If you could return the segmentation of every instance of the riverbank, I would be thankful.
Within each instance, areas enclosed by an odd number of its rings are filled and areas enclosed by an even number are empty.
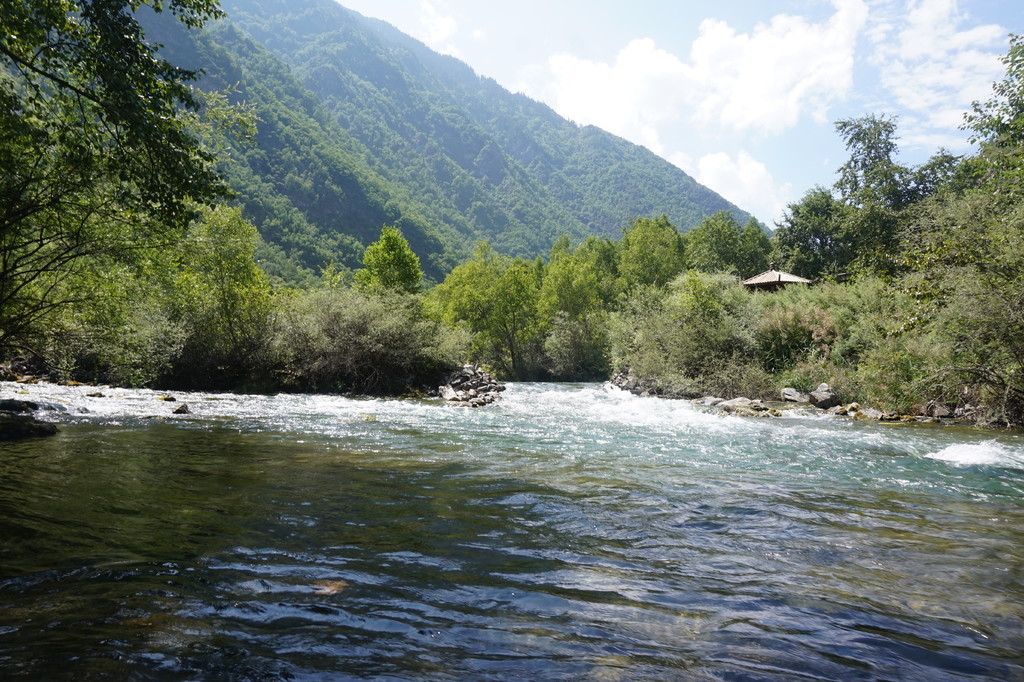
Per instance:
[[[934,400],[921,401],[919,409],[913,414],[885,411],[853,401],[843,402],[838,392],[826,383],[821,383],[812,391],[805,392],[789,387],[782,388],[775,400],[738,395],[721,396],[705,395],[696,396],[692,391],[680,391],[661,387],[657,382],[638,377],[630,370],[615,374],[610,381],[612,385],[641,397],[655,397],[673,400],[685,400],[706,409],[747,417],[780,417],[785,410],[796,409],[815,411],[835,417],[882,422],[952,424],[992,428],[1006,428],[1005,424],[979,421],[978,416],[984,412],[977,406],[968,404],[952,407]]]

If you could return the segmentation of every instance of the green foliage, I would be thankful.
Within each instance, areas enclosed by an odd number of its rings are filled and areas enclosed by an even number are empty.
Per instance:
[[[51,321],[47,342],[40,352],[57,379],[73,379],[138,387],[152,386],[167,374],[180,356],[187,334],[183,325],[172,318],[167,291],[154,282],[155,269],[151,264],[136,268],[126,266],[89,268],[83,279],[73,282],[73,288],[86,287],[91,293],[87,302],[64,307]]]
[[[0,15],[0,57],[5,77],[0,80],[0,96],[4,101],[2,127],[6,132],[17,118],[19,133],[60,145],[75,155],[77,163],[104,169],[111,175],[93,180],[116,180],[142,204],[149,205],[164,221],[179,223],[191,216],[191,201],[214,196],[221,189],[207,162],[209,158],[182,124],[181,109],[198,107],[187,85],[197,74],[175,67],[157,56],[134,16],[141,4],[163,10],[163,2],[118,1],[98,3],[73,0],[41,0],[29,3],[7,3]],[[221,14],[212,0],[172,0],[168,7],[181,23],[194,28]]]
[[[171,278],[173,318],[188,330],[179,362],[175,363],[174,382],[183,385],[202,385],[224,388],[235,387],[250,380],[268,365],[269,341],[273,320],[273,301],[269,279],[254,260],[258,236],[253,225],[244,220],[238,207],[221,206],[207,212],[192,228],[176,250],[180,265]]]
[[[971,143],[980,143],[985,147],[1002,147],[1019,149],[1024,146],[1024,36],[1011,34],[1008,51],[1001,60],[1006,67],[1004,79],[994,84],[992,97],[984,103],[974,102],[972,106],[972,112],[965,115],[963,127],[973,132]]]
[[[687,396],[695,396],[720,392],[762,397],[770,390],[770,382],[757,363],[754,332],[759,311],[754,297],[742,288],[735,277],[725,274],[712,274],[689,271],[674,280],[664,298],[653,294],[653,289],[637,290],[615,317],[612,352],[619,368],[628,367],[664,392]]]
[[[915,306],[914,298],[879,278],[863,277],[854,282],[842,284],[827,283],[814,287],[789,287],[778,293],[760,296],[763,307],[757,332],[758,350],[762,366],[768,371],[780,376],[783,382],[808,391],[824,380],[840,390],[845,400],[858,400],[881,409],[906,412],[932,398],[943,397],[938,374],[945,351],[942,344],[924,329],[916,329],[910,322]]]
[[[542,319],[547,320],[550,328],[544,343],[545,364],[551,375],[562,379],[577,380],[604,378],[607,374],[607,315],[601,295],[601,273],[598,264],[584,248],[574,252],[556,249],[544,272],[538,300],[538,313]]]
[[[937,398],[942,402],[955,401],[956,395],[944,394],[942,383],[937,374],[948,361],[945,346],[927,334],[901,334],[880,338],[877,343],[865,351],[854,378],[859,388],[857,398],[865,403],[882,410],[904,414],[916,414],[929,399]]]
[[[744,278],[753,276],[768,269],[768,256],[771,246],[759,223],[753,218],[743,227],[727,211],[721,211],[702,220],[699,226],[683,236],[685,259],[688,268],[708,272],[731,272]]]
[[[992,417],[1016,424],[1024,423],[1024,242],[1024,201],[1004,200],[985,186],[959,194],[939,196],[927,203],[906,235],[906,247],[914,272],[904,278],[904,288],[916,298],[916,319],[949,345],[952,356],[944,367],[945,382],[974,387],[991,409]],[[993,184],[1003,180],[994,177]]]
[[[368,288],[379,288],[397,290],[413,293],[418,291],[423,274],[419,260],[398,228],[386,226],[382,229],[380,239],[367,247],[363,259],[364,268],[355,273],[355,279],[361,285]]]
[[[915,205],[951,185],[964,182],[962,165],[958,158],[941,151],[919,167],[908,168],[897,163],[894,158],[898,150],[895,118],[872,116],[839,121],[836,125],[851,156],[841,168],[833,191],[819,187],[812,189],[798,202],[790,204],[773,237],[774,256],[785,270],[811,279],[828,278],[854,273],[896,275],[903,267],[900,251],[900,227],[916,212]]]
[[[618,271],[623,284],[622,288],[641,286],[661,286],[666,284],[684,268],[683,251],[679,233],[664,214],[660,218],[636,218],[624,231],[618,249]]]
[[[195,202],[210,202],[225,190],[211,165],[211,159],[188,128],[189,110],[199,107],[187,84],[196,74],[172,66],[158,56],[138,25],[135,12],[143,2],[76,2],[68,0],[42,0],[38,2],[6,3],[0,15],[0,169],[0,204],[5,208],[0,216],[0,353],[37,344],[33,339],[60,310],[81,300],[87,292],[67,285],[86,269],[87,259],[130,260],[132,250],[175,238],[194,216]],[[168,6],[180,22],[193,27],[218,14],[215,3],[201,0],[174,0]]]
[[[82,256],[73,275],[64,279],[52,295],[69,303],[52,319],[43,355],[58,376],[136,386],[167,385],[231,388],[249,384],[270,364],[267,351],[272,325],[273,302],[267,278],[253,258],[257,238],[254,228],[240,217],[240,209],[223,206],[202,210],[201,216],[176,243],[133,250],[131,261],[113,262],[106,258]]]
[[[878,204],[898,210],[905,203],[906,169],[895,162],[894,157],[898,151],[896,139],[896,119],[892,117],[869,115],[860,118],[837,121],[835,125],[851,156],[840,169],[836,188],[844,202],[860,207],[871,204]]]
[[[392,290],[367,290],[344,288],[318,288],[291,296],[281,313],[280,329],[274,342],[278,359],[278,379],[287,389],[327,392],[340,391],[379,394],[401,393],[413,388],[425,389],[435,386],[441,374],[457,364],[465,351],[465,336],[427,318],[417,297]]]
[[[774,255],[781,269],[809,279],[816,279],[846,272],[854,257],[851,247],[841,236],[841,227],[847,210],[827,188],[815,187],[808,191],[800,201],[789,205],[772,237]]]
[[[430,292],[430,305],[440,319],[452,326],[464,325],[473,335],[472,356],[505,377],[523,380],[536,375],[540,367],[540,352],[545,325],[538,309],[540,285],[536,270],[531,262],[496,253],[485,241],[479,245],[473,258],[455,268],[442,283]]]
[[[743,228],[740,235],[739,250],[736,262],[736,269],[742,278],[751,277],[767,270],[770,264],[769,259],[772,249],[770,240],[762,224],[752,217]]]
[[[775,305],[767,306],[759,328],[758,341],[761,362],[766,370],[775,373],[790,369],[798,363],[811,359],[829,357],[831,346],[838,336],[838,332],[832,310],[826,307],[815,305],[810,301],[798,299]]]

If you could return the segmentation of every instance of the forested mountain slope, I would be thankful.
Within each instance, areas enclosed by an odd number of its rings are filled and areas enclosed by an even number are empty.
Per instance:
[[[542,103],[511,93],[454,58],[440,55],[385,23],[363,17],[329,0],[224,0],[228,19],[206,30],[189,48],[187,36],[154,35],[178,61],[204,68],[212,87],[234,86],[236,99],[254,104],[260,119],[257,147],[236,152],[226,171],[247,213],[267,241],[271,269],[288,279],[292,262],[313,272],[327,262],[351,265],[384,223],[400,225],[432,279],[439,279],[482,238],[501,251],[529,257],[546,253],[561,234],[577,240],[591,234],[616,237],[632,217],[665,214],[682,232],[723,208],[744,222],[749,216],[653,153],[599,129],[568,122]]]

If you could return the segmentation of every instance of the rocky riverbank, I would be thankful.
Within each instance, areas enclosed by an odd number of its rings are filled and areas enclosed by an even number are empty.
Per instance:
[[[767,401],[739,396],[728,399],[714,396],[696,396],[684,392],[666,391],[636,376],[630,370],[615,375],[610,382],[614,385],[641,397],[659,397],[673,399],[688,399],[695,405],[740,416],[751,417],[779,417],[785,409],[800,408],[825,412],[832,415],[859,420],[870,420],[884,422],[975,422],[975,416],[970,407],[957,410],[931,400],[923,406],[917,414],[900,414],[863,406],[855,402],[843,403],[835,389],[823,382],[813,391],[806,393],[790,387],[781,389],[778,401]]]

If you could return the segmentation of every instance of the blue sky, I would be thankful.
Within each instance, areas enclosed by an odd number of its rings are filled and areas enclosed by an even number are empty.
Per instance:
[[[815,185],[831,186],[846,152],[834,129],[834,121],[873,113],[898,116],[902,162],[920,163],[942,147],[959,154],[969,151],[965,134],[957,129],[972,101],[988,99],[993,81],[1001,79],[1009,33],[1024,33],[1024,0],[722,0],[714,3],[678,0],[518,0],[514,3],[473,0],[341,0],[341,4],[368,16],[383,19],[441,52],[453,55],[513,91],[526,93],[580,124],[593,124],[653,150],[772,227],[785,208]]]

